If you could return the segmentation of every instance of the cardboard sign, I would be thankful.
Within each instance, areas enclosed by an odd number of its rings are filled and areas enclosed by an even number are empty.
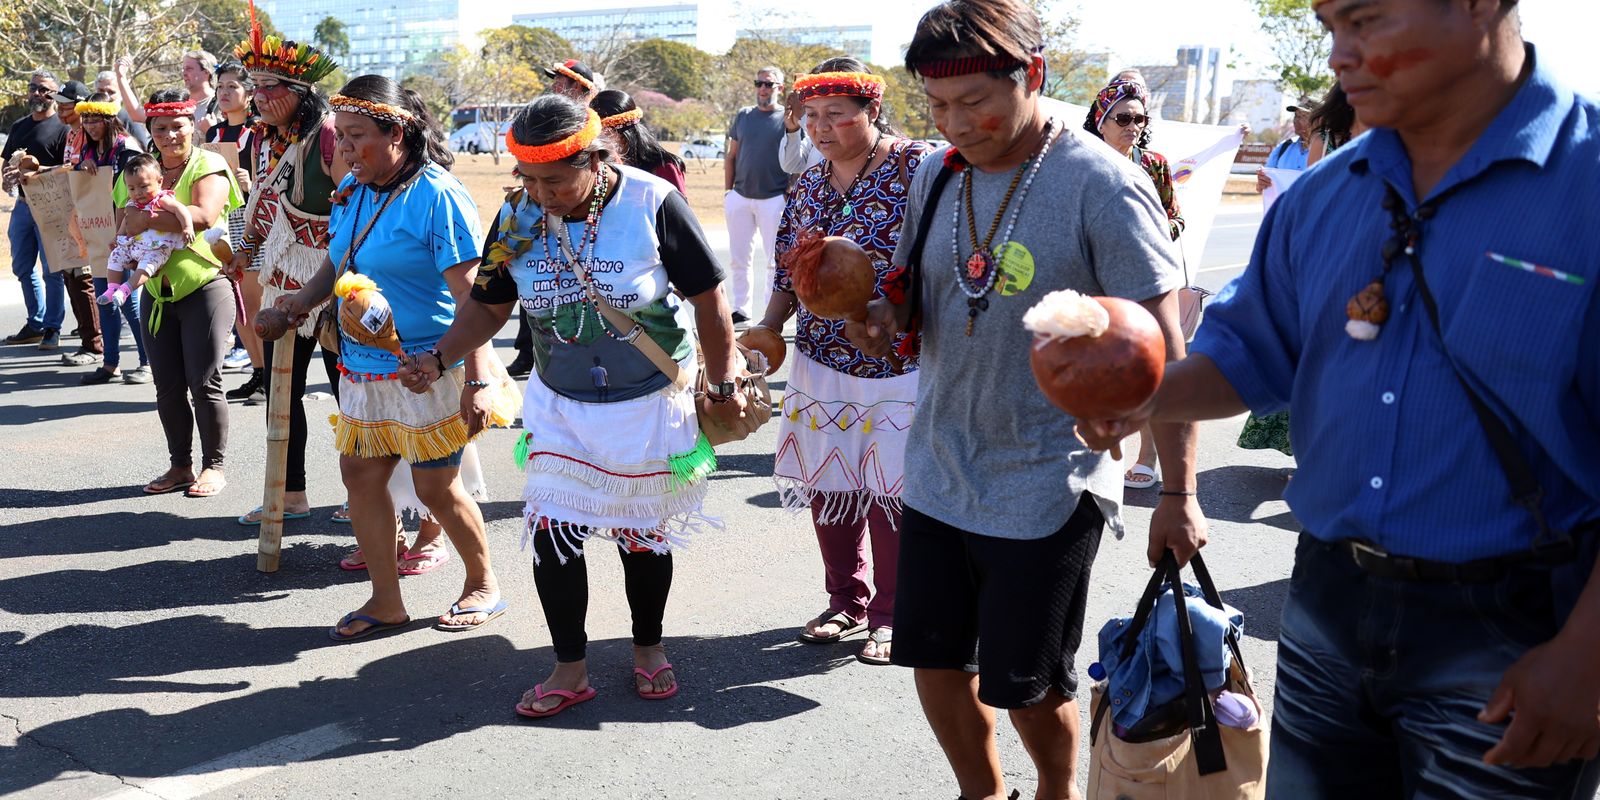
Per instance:
[[[68,172],[78,223],[78,228],[87,252],[87,256],[93,277],[104,278],[110,251],[115,241],[116,225],[112,197],[112,170],[103,168],[93,174],[83,171]]]
[[[230,174],[235,173],[240,167],[238,142],[209,142],[199,145],[204,149],[221,155],[226,161],[229,167]]]
[[[40,236],[43,251],[50,271],[57,272],[89,266],[89,257],[78,225],[69,173],[61,169],[35,175],[26,185],[27,200]]]

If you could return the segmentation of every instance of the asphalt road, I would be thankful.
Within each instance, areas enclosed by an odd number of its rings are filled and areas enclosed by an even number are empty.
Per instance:
[[[631,693],[628,621],[617,560],[600,544],[590,552],[590,663],[599,698],[547,721],[523,721],[510,711],[522,691],[544,676],[553,658],[525,553],[518,551],[521,474],[511,465],[512,431],[492,431],[481,444],[493,496],[485,506],[493,559],[513,610],[481,631],[450,635],[419,625],[400,635],[341,646],[326,639],[325,628],[367,598],[364,576],[335,567],[353,538],[326,518],[343,498],[326,418],[331,400],[310,402],[313,519],[289,522],[281,571],[270,575],[255,572],[255,531],[233,521],[260,501],[264,425],[262,407],[232,407],[227,489],[220,498],[144,497],[138,487],[165,468],[165,452],[148,385],[78,386],[81,372],[31,347],[0,347],[0,713],[0,795],[30,798],[484,797],[512,792],[525,797],[943,798],[958,792],[922,718],[908,670],[864,666],[852,659],[861,641],[823,647],[796,644],[794,631],[826,604],[810,522],[782,511],[769,476],[776,424],[722,452],[707,510],[727,523],[675,556],[676,581],[666,620],[666,643],[684,690],[668,702],[645,702]],[[1245,653],[1270,708],[1277,619],[1291,562],[1295,524],[1280,498],[1290,460],[1276,453],[1238,450],[1238,419],[1203,426],[1199,485],[1213,540],[1205,553],[1228,601],[1247,614]],[[1126,497],[1129,537],[1105,540],[1097,562],[1079,671],[1095,658],[1094,632],[1109,618],[1128,614],[1147,578],[1143,539],[1155,493],[1143,490]],[[1202,284],[1218,288],[1246,259],[1258,212],[1222,217],[1199,273]],[[454,560],[431,574],[404,580],[412,616],[441,614],[455,597],[463,574]],[[1004,721],[999,742],[1010,782],[1031,794],[1031,764]],[[9,296],[0,303],[0,331],[20,325],[21,308]],[[510,328],[499,343],[509,359]]]

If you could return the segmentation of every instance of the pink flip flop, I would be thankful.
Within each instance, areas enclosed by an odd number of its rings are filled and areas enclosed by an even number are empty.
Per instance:
[[[647,700],[662,700],[672,697],[678,693],[680,685],[676,680],[671,688],[661,692],[655,692],[644,688],[636,687],[637,692],[640,697]],[[647,671],[636,666],[633,671],[636,676],[643,677],[651,686],[659,674],[665,670],[672,669],[673,665],[669,662],[664,664],[652,671]]]
[[[556,696],[563,699],[555,706],[546,710],[540,711],[523,706],[520,702],[515,706],[515,712],[522,716],[532,718],[542,718],[552,716],[561,712],[572,706],[589,700],[595,697],[597,692],[592,686],[579,693],[558,689],[545,691],[540,683],[534,687],[536,702],[550,696]]]
[[[405,576],[411,576],[424,574],[450,561],[450,553],[447,549],[441,548],[414,555],[409,549],[405,556],[400,559],[398,574]]]
[[[367,564],[364,555],[359,547],[346,556],[339,562],[339,566],[342,570],[349,571],[362,571],[367,569]]]

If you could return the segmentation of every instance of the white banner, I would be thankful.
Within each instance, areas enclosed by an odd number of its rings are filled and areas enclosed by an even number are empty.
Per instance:
[[[1263,212],[1269,210],[1279,197],[1290,188],[1297,179],[1303,174],[1304,170],[1296,170],[1262,167],[1263,171],[1272,183],[1263,192]]]
[[[1185,221],[1185,228],[1179,240],[1191,277],[1200,266],[1206,243],[1214,223],[1236,152],[1243,141],[1244,135],[1237,126],[1217,126],[1155,120],[1150,150],[1165,156],[1171,168],[1181,215]],[[1048,110],[1074,127],[1081,126],[1088,113],[1088,108],[1047,98],[1043,102]]]

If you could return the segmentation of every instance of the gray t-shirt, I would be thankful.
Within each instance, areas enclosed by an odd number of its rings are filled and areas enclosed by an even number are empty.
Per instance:
[[[739,149],[735,161],[734,190],[744,197],[755,199],[765,199],[782,195],[787,190],[788,176],[780,164],[779,147],[784,135],[783,125],[784,111],[780,106],[769,112],[763,112],[753,106],[740,109],[728,130],[728,139],[739,141]]]
[[[1058,531],[1073,513],[1082,492],[1090,491],[1114,531],[1121,534],[1119,507],[1123,489],[1120,465],[1108,455],[1092,453],[1074,437],[1075,420],[1052,405],[1037,387],[1028,362],[1032,336],[1021,324],[1022,314],[1050,291],[1069,288],[1088,294],[1143,301],[1180,287],[1181,270],[1164,213],[1149,178],[1140,168],[1076,126],[1057,119],[1057,130],[1066,125],[1034,178],[1015,225],[1002,267],[1003,281],[988,296],[989,306],[976,320],[971,338],[965,335],[969,305],[958,284],[952,242],[958,243],[962,265],[971,253],[965,219],[953,226],[962,175],[953,175],[941,194],[923,253],[923,338],[917,408],[907,444],[904,500],[908,506],[957,528],[1000,539],[1038,539]],[[947,150],[927,155],[914,178],[895,263],[906,264],[929,191]],[[1014,172],[987,173],[968,167],[979,236],[987,231]],[[1011,211],[993,241],[999,249]]]

